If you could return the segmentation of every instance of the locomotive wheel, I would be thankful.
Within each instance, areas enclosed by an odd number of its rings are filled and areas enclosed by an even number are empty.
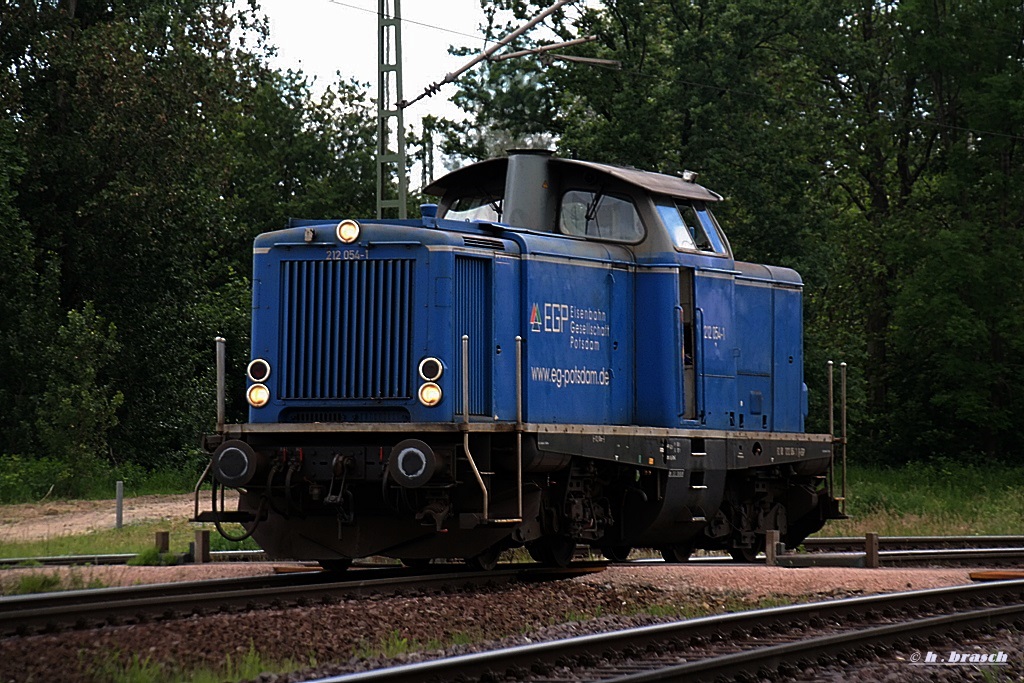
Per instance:
[[[546,545],[541,541],[537,541],[528,543],[526,547],[529,554],[533,560],[539,563],[546,564],[550,562],[550,553],[549,553]]]
[[[465,561],[468,566],[473,569],[483,571],[492,571],[496,566],[500,555],[500,551],[496,549],[489,549],[477,555],[466,559]]]
[[[352,565],[352,559],[347,558],[345,559],[319,560],[318,562],[322,569],[328,572],[338,572],[338,573],[346,571]]]
[[[575,542],[567,536],[549,536],[540,539],[528,545],[528,551],[533,559],[543,564],[559,567],[567,567],[572,561],[575,551]]]
[[[628,546],[612,546],[601,548],[601,552],[606,558],[613,562],[625,562],[632,551],[632,548]]]
[[[754,547],[744,548],[730,548],[729,553],[734,561],[740,563],[755,563],[758,554],[763,548],[761,547],[764,543],[755,543]]]
[[[664,547],[660,549],[662,556],[667,563],[681,563],[688,562],[693,550],[692,546],[688,544],[677,544],[670,546]]]

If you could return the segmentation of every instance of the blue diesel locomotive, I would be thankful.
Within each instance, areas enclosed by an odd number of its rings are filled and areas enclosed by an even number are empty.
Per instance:
[[[386,555],[416,566],[437,558],[460,558],[485,569],[507,548],[525,546],[537,560],[564,566],[581,543],[617,560],[636,547],[656,548],[670,561],[685,561],[695,548],[727,550],[737,561],[752,561],[772,529],[791,547],[842,513],[831,489],[832,435],[804,433],[808,393],[803,380],[801,278],[791,269],[737,262],[710,208],[721,196],[695,183],[691,173],[680,177],[557,157],[542,151],[517,151],[453,171],[425,189],[442,199],[414,220],[298,221],[254,240],[252,359],[248,367],[249,422],[219,425],[204,441],[211,455],[212,502],[198,520],[240,523],[268,553],[343,568],[354,558]],[[223,489],[239,491],[239,509],[225,510]]]

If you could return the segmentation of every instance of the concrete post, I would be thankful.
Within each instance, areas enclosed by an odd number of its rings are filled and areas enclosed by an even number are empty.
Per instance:
[[[879,553],[879,533],[869,532],[865,538],[865,568],[879,568],[880,564]]]
[[[210,530],[197,530],[195,533],[194,556],[194,562],[198,564],[203,563],[208,563],[211,561],[210,546]]]
[[[155,534],[155,546],[158,553],[169,553],[169,531],[157,531]]]
[[[767,566],[777,566],[777,554],[780,537],[780,532],[777,530],[768,530],[766,533],[766,543],[765,547],[766,563]]]

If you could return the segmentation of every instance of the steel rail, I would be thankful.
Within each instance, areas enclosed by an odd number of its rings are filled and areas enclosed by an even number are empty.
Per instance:
[[[305,605],[358,595],[419,591],[563,579],[604,570],[606,563],[585,563],[564,569],[522,565],[508,565],[489,572],[473,571],[462,567],[438,566],[420,572],[401,567],[353,570],[345,574],[322,572],[264,576],[47,593],[18,596],[0,597],[0,635],[6,636],[57,630],[70,626],[85,627],[152,618],[165,618],[237,608],[254,608],[258,606]]]
[[[1024,535],[961,535],[959,536],[879,536],[879,546],[898,546],[902,548],[923,549],[932,549],[938,547],[956,547],[960,548],[975,547],[1024,547]],[[865,537],[811,537],[804,540],[801,545],[809,550],[821,548],[834,548],[865,547]]]
[[[768,670],[774,670],[801,660],[810,660],[824,656],[832,657],[878,645],[893,646],[896,642],[927,638],[932,635],[948,634],[951,630],[987,626],[993,623],[1020,620],[1024,614],[1024,605],[1016,604],[984,608],[967,612],[954,613],[849,631],[750,650],[743,652],[674,665],[611,678],[602,678],[603,683],[648,683],[664,681],[711,681]]]
[[[933,550],[902,550],[880,551],[879,556],[882,566],[896,566],[917,565],[929,563],[983,565],[1008,563],[1017,564],[1024,562],[1024,548],[1014,547],[1007,548],[976,548]]]
[[[892,557],[894,561],[910,563],[944,559],[941,555],[928,556],[925,552],[950,553],[950,559],[979,560],[991,559],[1000,560],[1024,560],[1024,536],[1006,535],[985,535],[981,536],[879,536],[879,546],[897,546],[899,550],[882,551],[879,556],[885,559]],[[15,567],[19,565],[112,565],[125,564],[137,555],[133,553],[119,554],[94,554],[53,556],[0,558],[0,567]],[[860,537],[813,537],[805,540],[802,544],[809,554],[864,547],[865,539]],[[212,562],[232,562],[265,561],[265,553],[261,550],[228,550],[211,552]],[[731,558],[724,554],[720,556],[700,556],[691,558],[691,562],[732,562]],[[635,560],[631,563],[663,562],[653,559]],[[577,551],[584,554],[590,549],[582,545]],[[976,557],[969,556],[977,551]]]
[[[124,565],[137,556],[137,553],[112,553],[108,554],[94,554],[28,557],[0,558],[0,567],[8,568],[22,566],[30,568],[35,565],[54,566],[111,565]],[[248,562],[265,561],[266,557],[263,550],[228,550],[226,551],[210,551],[211,562]]]
[[[1000,548],[951,548],[931,550],[888,550],[877,553],[882,567],[930,566],[978,566],[982,567],[1024,564],[1024,548],[1016,547]],[[816,550],[807,553],[779,556],[778,563],[780,567],[827,567],[831,566],[864,567],[865,552],[831,552],[823,550]],[[693,566],[708,565],[719,565],[740,566],[728,555],[703,555],[689,558],[686,564]],[[639,558],[612,565],[633,566],[652,564],[661,566],[667,563],[661,558]],[[756,566],[765,564],[761,559],[745,566]],[[797,564],[791,560],[801,560]]]
[[[894,614],[902,610],[947,603],[951,612],[962,611],[968,602],[1002,602],[999,614],[1024,617],[1024,580],[1018,580],[872,596],[859,597],[727,614],[515,647],[364,672],[317,679],[309,683],[423,683],[427,681],[467,680],[505,676],[508,672],[527,671],[536,666],[547,667],[582,657],[602,657],[611,652],[635,651],[643,653],[667,643],[720,637],[724,634],[746,633],[755,628],[768,629],[784,625],[819,620],[835,622],[872,613]],[[671,680],[681,680],[676,674]]]

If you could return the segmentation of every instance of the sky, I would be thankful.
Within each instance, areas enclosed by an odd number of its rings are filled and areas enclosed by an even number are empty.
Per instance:
[[[269,21],[271,42],[278,47],[279,55],[273,64],[281,68],[301,69],[306,74],[317,78],[315,89],[319,90],[336,81],[336,72],[370,85],[370,94],[375,96],[377,88],[377,0],[260,0],[260,4]],[[480,51],[485,47],[479,27],[486,21],[478,0],[406,0],[402,5],[403,92],[405,100],[411,100],[432,83],[442,80],[446,74],[458,70],[470,57],[454,57],[448,54],[449,45],[473,47]],[[464,118],[460,110],[448,101],[456,89],[456,85],[446,85],[434,96],[419,101],[405,110],[406,125],[417,126],[423,116],[430,114],[456,119]]]

